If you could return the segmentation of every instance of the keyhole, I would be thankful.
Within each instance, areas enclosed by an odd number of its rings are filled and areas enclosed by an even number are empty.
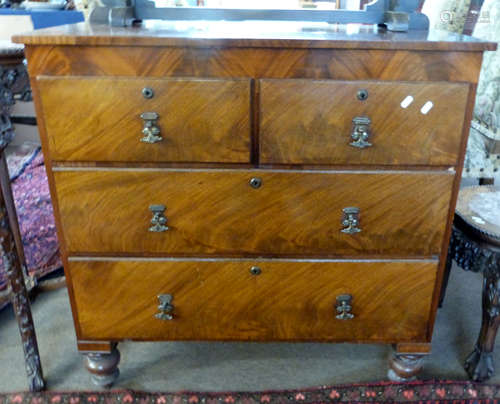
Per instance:
[[[262,272],[260,267],[256,266],[252,266],[250,270],[251,274],[254,275],[260,275],[261,273]]]
[[[154,92],[152,88],[146,87],[142,90],[143,97],[147,99],[150,99],[154,97]]]
[[[262,184],[262,179],[260,178],[255,177],[251,179],[249,183],[251,187],[255,189],[259,188]]]
[[[366,89],[362,89],[357,92],[357,96],[358,100],[363,101],[367,99],[368,97],[368,91]]]

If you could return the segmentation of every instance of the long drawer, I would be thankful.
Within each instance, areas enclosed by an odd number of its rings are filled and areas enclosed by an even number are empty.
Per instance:
[[[382,342],[427,341],[426,330],[437,268],[437,261],[348,262],[336,261],[262,260],[150,260],[70,261],[69,269],[73,284],[80,339],[101,340],[135,339],[140,340],[284,340],[378,341]]]
[[[265,163],[294,164],[393,165],[455,165],[460,151],[463,122],[468,93],[468,84],[440,82],[436,83],[319,81],[309,80],[268,80],[260,80],[260,162]]]
[[[45,121],[50,156],[53,160],[153,162],[225,162],[246,163],[250,162],[250,80],[238,79],[170,79],[99,77],[49,77],[43,76],[36,79],[45,115]]]
[[[132,170],[79,170],[64,169],[54,172],[60,216],[67,249],[70,253],[121,255],[142,253],[161,255],[217,254],[227,256],[255,255],[290,256],[336,256],[381,255],[402,257],[409,256],[432,256],[440,253],[445,227],[454,175],[447,172],[339,172],[240,170]]]

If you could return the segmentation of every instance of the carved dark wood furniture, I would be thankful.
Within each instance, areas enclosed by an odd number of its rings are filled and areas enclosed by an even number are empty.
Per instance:
[[[304,341],[387,343],[396,346],[388,376],[403,381],[415,377],[430,346],[469,126],[483,51],[497,45],[450,34],[419,32],[397,34],[360,26],[354,35],[340,25],[319,33],[300,27],[294,32],[279,31],[285,25],[273,24],[274,33],[256,23],[250,39],[211,23],[181,26],[165,23],[129,28],[74,24],[14,38],[25,46],[67,278],[79,348],[96,383],[109,386],[118,374],[117,341],[200,340]]]
[[[494,373],[493,353],[496,335],[500,321],[500,225],[499,221],[500,190],[492,186],[479,186],[465,188],[460,191],[457,206],[449,250],[444,286],[446,285],[452,261],[455,260],[459,267],[467,271],[483,273],[482,316],[482,323],[478,339],[473,351],[466,360],[465,368],[472,380],[483,381],[489,379]]]
[[[0,200],[0,253],[3,259],[3,265],[7,275],[11,292],[12,305],[18,322],[25,358],[29,389],[33,391],[43,390],[45,386],[42,371],[28,293],[25,281],[27,279],[23,248],[10,184],[10,180],[4,152],[5,148],[13,138],[14,134],[10,118],[10,109],[17,97],[25,98],[29,92],[29,83],[26,70],[23,63],[24,57],[23,48],[8,42],[0,42],[0,183],[1,187]]]

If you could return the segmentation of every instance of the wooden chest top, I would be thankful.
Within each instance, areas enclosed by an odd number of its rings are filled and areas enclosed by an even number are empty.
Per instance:
[[[298,22],[206,22],[200,21],[171,23],[167,22],[146,21],[141,26],[124,28],[80,23],[39,30],[32,33],[13,36],[13,42],[28,45],[140,46],[219,47],[248,47],[326,49],[330,48],[343,49],[425,50],[442,51],[473,51],[496,50],[496,44],[471,37],[443,31],[426,31],[390,32],[370,25],[352,24],[347,25]]]

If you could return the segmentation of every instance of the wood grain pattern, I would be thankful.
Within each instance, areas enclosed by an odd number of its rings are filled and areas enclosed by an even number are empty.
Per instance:
[[[80,353],[93,352],[97,352],[110,353],[113,349],[114,343],[107,341],[92,341],[78,340],[77,343],[78,350]]]
[[[356,341],[374,342],[413,341],[426,342],[426,327],[437,265],[435,261],[396,262],[246,261],[213,260],[203,261],[73,261],[69,267],[75,286],[75,301],[79,315],[81,334],[78,338],[114,340],[124,339],[147,340],[283,340]],[[347,293],[353,296],[352,304],[353,320],[336,320],[335,315],[336,296]],[[173,295],[174,317],[173,321],[163,321],[156,318],[159,294]],[[258,265],[262,272],[257,277],[249,272],[252,265]]]
[[[457,111],[465,111],[469,87],[467,84],[437,83],[369,82],[358,81],[353,82],[297,80],[261,80],[260,107],[260,163],[309,164],[378,164],[395,165],[399,164],[416,165],[456,165],[461,144],[462,120],[456,118]],[[369,141],[373,146],[362,149],[351,146],[352,118],[365,116],[371,119],[371,135]],[[357,92],[362,89],[368,90],[368,98],[361,102],[357,97]],[[421,113],[421,109],[429,100],[435,106],[426,114]],[[407,96],[413,97],[413,102],[405,108],[400,105]]]
[[[432,345],[429,343],[425,343],[412,342],[408,343],[400,343],[396,344],[395,349],[396,352],[402,354],[427,354],[431,353],[431,351]]]
[[[257,21],[239,22],[210,22],[206,21],[183,25],[161,21],[157,23],[148,20],[148,25],[129,27],[112,27],[105,25],[73,24],[38,30],[32,33],[13,36],[13,41],[19,43],[43,45],[51,44],[66,45],[131,46],[229,47],[328,48],[394,49],[437,50],[446,51],[457,50],[468,51],[496,50],[496,43],[443,31],[428,31],[391,32],[381,28],[375,31],[372,25],[335,24],[318,27],[306,22],[275,22],[271,24]]]
[[[155,162],[159,161],[188,162],[231,162],[250,163],[250,80],[200,80],[133,78],[76,77],[59,78],[38,77],[37,82],[44,111],[51,158],[57,160],[86,161],[106,161]],[[141,142],[143,122],[140,116],[143,112],[156,112],[159,116],[157,124],[161,131],[162,141],[152,144]],[[153,89],[154,97],[146,100],[140,92],[146,87]],[[60,99],[72,99],[71,103],[61,103]]]
[[[28,46],[25,51],[29,61],[28,68],[31,76],[46,75],[172,77],[267,78],[302,78],[348,80],[456,81],[477,83],[482,59],[482,52],[450,52],[428,51],[345,49],[280,49],[258,48],[217,48],[136,47],[130,46],[111,47],[101,46]]]
[[[440,252],[454,175],[446,172],[369,173],[242,170],[89,170],[54,172],[64,236],[69,252],[84,254],[163,254],[184,255],[188,254],[243,255],[308,255],[337,256],[362,255],[431,256]],[[360,207],[362,232],[354,235],[342,233],[342,209],[350,206]],[[170,230],[164,233],[148,233],[152,215],[148,208],[152,204],[164,204]],[[252,177],[262,178],[262,186],[255,190],[248,184]]]

